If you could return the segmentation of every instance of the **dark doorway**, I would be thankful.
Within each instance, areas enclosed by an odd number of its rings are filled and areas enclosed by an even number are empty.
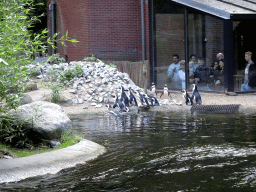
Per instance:
[[[250,27],[256,25],[256,21],[254,20],[247,20],[245,21],[237,21],[233,22],[237,24],[234,25],[234,32],[233,30],[234,35],[233,36],[234,38],[233,43],[234,41],[235,67],[236,73],[241,74],[239,73],[243,74],[243,72],[246,66],[246,62],[244,58],[244,53],[248,51],[250,51],[254,54],[252,54],[252,59],[253,61],[255,57],[256,59],[256,38],[255,31]]]

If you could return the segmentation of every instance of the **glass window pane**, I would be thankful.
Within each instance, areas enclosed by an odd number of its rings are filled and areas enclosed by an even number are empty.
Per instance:
[[[183,9],[175,4],[170,2],[162,1],[155,1],[155,39],[156,47],[155,71],[155,83],[157,88],[163,88],[166,83],[169,89],[182,89],[182,83],[179,76],[180,66],[180,60],[183,60],[185,56],[184,53],[184,18]]]
[[[224,61],[218,60],[216,57],[218,53],[223,53],[224,47],[223,32],[223,20],[217,18],[209,15],[201,14],[194,12],[190,12],[188,17],[189,23],[188,29],[189,39],[189,52],[190,56],[189,65],[189,89],[192,89],[192,84],[197,82],[199,90],[207,91],[211,91],[224,92]]]

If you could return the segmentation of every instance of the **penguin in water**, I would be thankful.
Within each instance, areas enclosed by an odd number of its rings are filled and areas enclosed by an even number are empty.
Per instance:
[[[113,109],[110,104],[108,104],[105,106],[109,109],[108,110],[109,113],[117,116],[118,115],[122,115],[122,112],[116,109]]]
[[[120,97],[121,102],[123,102],[126,107],[129,107],[129,99],[125,92],[125,90],[123,86],[121,86],[121,99]]]
[[[195,103],[201,105],[202,103],[201,97],[197,89],[197,85],[195,84],[193,84],[192,97],[193,103]]]
[[[187,92],[186,90],[181,91],[183,92],[183,96],[185,100],[186,105],[189,105],[187,104],[192,105],[193,105],[193,100],[191,96],[190,98],[190,96]]]
[[[118,107],[119,111],[124,112],[129,112],[129,108],[126,106],[125,105],[123,101],[121,101],[121,98],[120,100],[116,94],[115,98],[116,96],[115,104],[114,102],[113,108]]]

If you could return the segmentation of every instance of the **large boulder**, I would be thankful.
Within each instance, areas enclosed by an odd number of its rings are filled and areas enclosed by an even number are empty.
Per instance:
[[[19,108],[15,110],[11,110],[9,113],[18,119],[18,122],[25,122],[25,124],[26,128],[31,129],[34,131],[38,132],[44,139],[49,140],[55,140],[59,138],[60,138],[61,134],[64,130],[68,130],[72,129],[72,125],[70,120],[67,115],[62,108],[62,107],[56,104],[44,101],[38,101],[32,103],[23,105],[19,107]]]

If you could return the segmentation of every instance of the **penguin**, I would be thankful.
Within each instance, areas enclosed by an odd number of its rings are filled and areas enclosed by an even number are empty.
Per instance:
[[[193,84],[192,97],[193,103],[201,105],[202,103],[201,97],[197,89],[197,85],[195,84]]]
[[[129,100],[129,104],[131,105],[138,106],[137,100],[136,99],[134,95],[131,90],[131,88],[128,89]]]
[[[186,90],[181,91],[183,92],[183,96],[185,100],[186,105],[191,104],[189,105],[193,105],[193,101],[191,96],[190,98],[190,96],[187,92]]]
[[[170,100],[171,96],[169,96],[169,94],[167,84],[165,84],[164,87],[163,92],[161,96],[161,99],[166,99]]]
[[[118,95],[114,96],[116,97],[115,104],[114,102],[113,108],[118,107],[119,109],[119,111],[124,112],[129,112],[130,111],[128,107],[125,105],[124,100],[122,102],[121,99],[118,98]]]
[[[164,86],[163,95],[164,97],[168,97],[168,88],[166,83]]]
[[[108,112],[112,114],[117,116],[118,115],[122,115],[122,112],[116,109],[113,109],[110,104],[107,104],[106,107],[108,108]]]
[[[151,91],[153,94],[153,96],[156,96],[156,90],[154,82],[152,82]]]
[[[154,96],[147,94],[145,96],[149,102],[150,102],[152,106],[159,106],[160,105],[158,101]]]
[[[129,107],[129,99],[126,94],[125,91],[124,87],[122,85],[121,87],[121,99],[120,97],[121,102],[123,102],[126,107]]]
[[[134,95],[137,101],[138,105],[138,112],[141,110],[147,110],[151,107],[150,106],[148,102],[148,101],[144,95],[145,94],[142,94],[138,91],[136,91]]]

